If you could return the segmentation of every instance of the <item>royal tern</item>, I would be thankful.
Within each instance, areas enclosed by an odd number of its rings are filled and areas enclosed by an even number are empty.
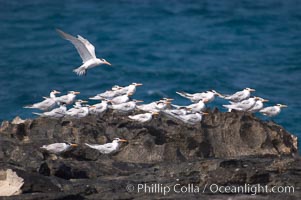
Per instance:
[[[75,103],[76,104],[72,106],[75,108],[81,108],[83,103],[88,103],[88,101],[82,100],[81,101],[80,99],[76,101]]]
[[[82,103],[87,103],[87,101],[79,100],[78,100],[74,103],[76,104],[72,106],[74,107],[66,111],[66,115],[70,116],[74,116],[79,112],[81,111],[78,109],[82,108]]]
[[[245,90],[239,91],[231,95],[223,95],[223,98],[229,100],[233,102],[240,102],[244,100],[249,98],[252,91],[253,93],[255,90],[256,89],[247,88],[243,89]]]
[[[148,104],[137,105],[137,107],[138,109],[146,112],[150,112],[154,111],[155,112],[160,112],[158,111],[166,109],[169,104],[170,106],[171,101],[170,99],[166,100],[168,99],[163,99],[158,101],[152,102]]]
[[[121,89],[116,89],[116,86],[114,90],[112,87],[112,90],[118,91],[122,94],[129,94],[133,95],[136,91],[136,87],[138,86],[142,86],[144,84],[140,83],[133,83],[129,85],[130,86],[122,87],[117,86]]]
[[[67,109],[65,104],[61,104],[59,108],[56,108],[48,112],[40,113],[34,113],[36,112],[32,113],[38,115],[42,117],[47,117],[60,118],[65,116],[66,114]]]
[[[137,108],[140,110],[147,112],[158,111],[157,107],[156,109],[157,104],[162,103],[159,101],[155,101],[157,102],[152,102],[148,104],[137,105]]]
[[[112,87],[112,90],[107,90],[106,92],[95,95],[97,96],[91,97],[88,99],[95,100],[101,100],[106,99],[110,100],[116,97],[127,95],[130,96],[134,94],[137,86],[141,86],[143,84],[139,83],[132,83],[131,85],[124,87],[118,86],[116,85]]]
[[[56,154],[60,154],[69,150],[73,147],[77,147],[78,146],[77,144],[65,143],[55,143],[48,145],[44,145],[41,147],[40,148],[45,150],[49,152],[49,153]]]
[[[98,150],[100,153],[105,154],[109,154],[115,152],[119,149],[120,143],[121,142],[127,142],[127,140],[118,138],[115,138],[111,143],[107,143],[102,145],[92,144],[85,143],[85,145],[86,145],[91,148]]]
[[[189,124],[194,125],[202,121],[202,117],[203,115],[207,115],[208,113],[201,112],[197,112],[195,113],[184,115],[179,115],[178,118],[179,119],[183,122]]]
[[[56,97],[56,102],[58,102],[60,104],[64,104],[68,105],[72,104],[75,100],[77,94],[80,94],[80,92],[73,91],[69,91],[67,95],[59,96],[61,97]]]
[[[130,96],[133,94],[127,94],[119,96],[113,98],[113,99],[107,101],[115,105],[125,103],[129,101],[130,99],[129,95]]]
[[[77,69],[73,70],[78,76],[86,75],[88,69],[95,67],[99,65],[105,64],[110,66],[111,64],[104,59],[100,59],[96,57],[95,52],[95,47],[86,39],[79,35],[78,34],[77,38],[72,36],[72,35],[66,33],[61,30],[57,29],[57,31],[61,37],[69,41],[74,45],[83,61],[83,64],[79,67]]]
[[[254,113],[256,112],[259,112],[263,107],[263,103],[266,102],[270,101],[259,97],[259,98],[260,99],[256,100],[255,105],[248,111]]]
[[[44,97],[45,99],[44,101],[30,105],[25,106],[24,108],[33,108],[38,109],[43,111],[47,111],[52,109],[57,105],[56,98],[56,94],[58,94],[61,92],[54,90],[50,92],[50,98],[46,97]]]
[[[74,110],[70,111],[71,109],[66,112],[66,115],[76,118],[81,118],[85,117],[89,114],[89,110],[92,108],[94,108],[94,106],[83,106],[79,108],[75,108]]]
[[[108,104],[106,100],[102,100],[102,102],[97,104],[94,104],[92,108],[89,109],[89,113],[92,114],[100,114],[104,112],[108,109]]]
[[[95,100],[100,100],[107,99],[111,99],[113,98],[122,95],[117,91],[111,91],[109,90],[103,93],[98,94],[93,97],[91,97],[88,99]]]
[[[191,101],[196,103],[203,99],[207,99],[208,101],[208,103],[214,100],[214,99],[216,95],[221,96],[223,96],[214,90],[210,90],[205,92],[200,93],[196,93],[192,94],[185,92],[176,92],[176,93],[185,98],[189,99]]]
[[[132,100],[134,101],[125,102],[127,103],[116,104],[110,105],[110,109],[111,107],[112,109],[122,113],[127,113],[133,111],[136,107],[136,103],[142,102],[144,101],[136,100]]]
[[[229,109],[229,113],[232,110],[244,111],[248,111],[253,108],[256,102],[256,101],[260,99],[259,97],[252,97],[237,103],[233,103],[230,105],[224,105],[222,106]]]
[[[131,119],[135,121],[143,123],[148,122],[152,120],[153,115],[157,115],[160,113],[156,112],[151,112],[149,113],[139,114],[135,115],[127,116]]]
[[[205,102],[206,104],[209,100],[205,98],[205,99],[200,100],[198,103],[190,104],[192,105],[185,106],[173,105],[172,103],[172,106],[176,108],[185,107],[191,110],[191,112],[197,112],[204,111],[204,110],[206,107]]]
[[[165,109],[170,108],[171,102],[172,101],[174,100],[169,98],[168,98],[164,98],[160,100],[155,106],[156,109],[160,111]]]
[[[288,105],[278,104],[277,105],[268,107],[266,107],[260,110],[259,112],[263,114],[264,115],[271,117],[273,117],[277,115],[281,112],[281,108],[286,108],[287,106]]]
[[[169,116],[173,117],[181,115],[185,115],[189,113],[189,114],[191,113],[189,108],[185,107],[179,107],[176,109],[167,109],[162,111],[162,113],[168,116]]]

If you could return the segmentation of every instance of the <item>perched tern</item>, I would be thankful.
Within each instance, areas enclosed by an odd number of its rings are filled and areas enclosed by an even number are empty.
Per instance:
[[[44,101],[30,105],[25,106],[24,108],[32,108],[39,109],[43,111],[47,111],[52,109],[57,105],[56,98],[56,94],[58,94],[61,92],[54,90],[50,92],[50,98],[46,97],[44,97],[45,99]]]
[[[56,97],[56,101],[60,104],[64,104],[68,105],[72,104],[75,100],[77,94],[80,94],[80,92],[73,91],[69,91],[67,95],[59,96],[61,97]]]
[[[69,41],[74,45],[83,61],[83,64],[79,67],[77,69],[73,70],[78,76],[86,75],[88,69],[95,67],[99,65],[105,64],[110,66],[111,64],[104,59],[100,59],[96,57],[95,52],[95,47],[86,39],[79,35],[78,34],[77,38],[58,29],[56,29],[60,36],[65,39]]]
[[[92,97],[88,98],[92,100],[97,100],[110,99],[114,99],[112,98],[122,95],[117,91],[111,91],[109,90],[103,93],[97,94],[96,96]]]
[[[202,121],[202,117],[203,115],[207,115],[208,113],[201,112],[197,112],[195,113],[184,115],[179,115],[178,118],[179,119],[185,123],[189,124],[194,125]]]
[[[277,115],[281,112],[281,108],[286,108],[287,106],[288,105],[278,104],[277,105],[268,107],[266,107],[260,110],[259,112],[263,114],[264,115],[271,117],[273,117]]]
[[[158,111],[166,109],[169,104],[170,106],[170,100],[166,100],[164,99],[162,100],[161,100],[149,103],[150,104],[137,105],[137,107],[138,109],[146,112],[150,112],[154,111],[155,112],[160,112]]]
[[[92,144],[85,143],[85,145],[91,148],[98,150],[100,153],[105,154],[109,154],[115,152],[119,149],[120,143],[121,142],[126,142],[128,141],[123,139],[117,138],[116,138],[111,142],[113,143],[107,143],[102,145]]]
[[[191,113],[189,108],[185,107],[179,107],[176,109],[171,109],[163,110],[162,113],[168,116],[174,117],[177,116],[181,115],[185,115],[189,113]]]
[[[249,98],[252,91],[253,93],[255,90],[256,89],[247,88],[243,89],[245,90],[239,91],[231,95],[227,95],[225,96],[224,94],[223,98],[229,100],[233,102],[240,102],[244,100]]]
[[[74,103],[76,104],[72,106],[74,107],[66,111],[66,115],[70,116],[74,116],[77,115],[78,112],[80,112],[80,108],[82,108],[82,103],[87,103],[87,101],[79,100],[78,100]]]
[[[152,102],[148,104],[137,105],[137,108],[140,110],[147,112],[158,111],[156,107],[158,103],[161,103],[157,101],[156,102]]]
[[[158,102],[155,106],[156,109],[161,111],[162,110],[169,108],[170,108],[171,102],[172,100],[173,102],[173,99],[165,98],[164,98]]]
[[[187,124],[195,125],[196,124],[202,121],[202,115],[205,115],[209,113],[200,112],[192,113],[186,113],[185,109],[188,109],[186,108],[179,110],[182,112],[172,112],[176,110],[166,110],[162,112],[166,114],[171,118],[179,120]]]
[[[60,154],[69,150],[73,147],[77,147],[78,146],[77,144],[65,143],[55,143],[48,145],[44,145],[41,147],[40,148],[45,150],[49,152],[50,153],[56,154]]]
[[[65,104],[61,104],[59,108],[56,108],[48,112],[40,113],[32,113],[38,115],[42,117],[47,117],[60,118],[65,116],[66,114],[67,109]]]
[[[203,99],[207,99],[208,101],[208,103],[214,100],[214,99],[216,95],[221,96],[223,96],[214,90],[210,90],[205,92],[200,93],[196,93],[192,94],[185,92],[176,92],[176,93],[185,98],[189,99],[191,101],[196,103]]]
[[[128,86],[124,87],[122,87],[118,86],[114,88],[111,89],[117,91],[118,91],[122,94],[128,94],[132,95],[136,92],[136,88],[137,86],[141,86],[144,84],[138,83],[133,83]],[[118,87],[119,87],[119,89],[115,89]]]
[[[229,109],[229,113],[232,110],[244,111],[248,111],[253,108],[256,102],[256,101],[260,99],[259,97],[251,97],[253,98],[249,98],[240,102],[231,104],[232,105],[224,105],[222,106]]]
[[[263,107],[263,103],[266,102],[270,101],[259,97],[259,98],[260,99],[256,100],[255,105],[248,111],[254,113],[256,112],[259,112]]]
[[[125,113],[133,111],[136,107],[136,103],[140,102],[144,102],[143,101],[137,100],[132,100],[134,101],[130,101],[125,103],[118,104],[114,104],[110,106],[112,109],[122,113]]]
[[[71,109],[66,112],[66,115],[77,118],[82,118],[88,115],[89,114],[89,110],[95,106],[82,106],[84,107],[76,108],[71,110]]]
[[[157,115],[160,113],[156,112],[152,112],[148,113],[140,114],[135,115],[127,116],[131,119],[135,121],[144,123],[147,122],[151,121],[153,117],[153,115]]]
[[[88,99],[95,100],[101,100],[106,99],[110,100],[116,97],[127,95],[130,96],[134,94],[137,86],[141,86],[143,84],[139,83],[132,83],[131,85],[124,87],[118,86],[116,85],[112,87],[112,90],[109,90],[103,93],[97,94],[96,96],[92,97],[91,97]]]
[[[97,104],[94,104],[92,108],[89,108],[89,113],[92,114],[100,114],[104,112],[108,109],[108,104],[106,100],[102,100],[102,102]]]
[[[115,105],[118,104],[120,104],[128,102],[130,99],[130,97],[129,96],[133,94],[124,94],[126,95],[118,96],[110,100],[107,101]]]
[[[72,106],[75,108],[81,108],[83,103],[88,103],[88,101],[80,100],[80,99],[76,101],[75,103],[76,104]]]
[[[191,112],[197,112],[204,111],[204,110],[206,107],[205,102],[206,104],[209,100],[205,98],[201,100],[197,103],[192,104],[187,106],[183,106],[175,105],[172,104],[172,106],[176,108],[185,107],[191,110]]]

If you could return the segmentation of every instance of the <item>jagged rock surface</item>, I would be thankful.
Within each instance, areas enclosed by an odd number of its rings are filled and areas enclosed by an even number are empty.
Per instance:
[[[3,122],[0,131],[0,169],[11,169],[24,179],[23,194],[13,198],[16,199],[81,199],[144,198],[154,199],[153,195],[134,192],[130,193],[126,191],[126,185],[144,183],[150,184],[157,183],[172,185],[179,183],[183,185],[191,183],[202,187],[206,184],[211,183],[241,185],[245,183],[255,184],[256,183],[272,185],[292,185],[300,189],[301,162],[297,154],[297,138],[286,131],[280,126],[272,122],[264,122],[250,114],[238,112],[224,113],[214,110],[207,115],[200,124],[193,126],[161,116],[148,123],[142,124],[129,120],[127,116],[109,112],[102,116],[90,116],[80,119],[65,118],[61,119],[40,118],[23,121],[19,119],[12,123],[7,121]],[[116,137],[125,138],[130,142],[121,146],[120,151],[111,155],[102,155],[95,150],[87,148],[83,143],[105,143]],[[78,143],[79,147],[63,154],[56,159],[39,149],[42,145],[65,141]],[[230,196],[220,194],[212,196],[207,192],[203,194],[177,194],[173,193],[166,196],[159,195],[155,198],[182,199],[188,197],[209,199],[213,197],[219,199],[227,198]],[[236,199],[248,199],[251,195],[235,195]],[[294,198],[301,193],[296,192],[286,197]],[[284,198],[283,194],[278,194],[274,196]],[[263,194],[262,199],[267,198]]]

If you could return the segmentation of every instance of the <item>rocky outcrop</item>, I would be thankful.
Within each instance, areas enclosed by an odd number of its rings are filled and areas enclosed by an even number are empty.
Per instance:
[[[125,199],[142,198],[149,199],[158,198],[171,199],[196,198],[209,199],[213,197],[219,199],[227,199],[230,195],[223,194],[213,195],[208,188],[198,193],[169,192],[165,197],[162,193],[153,193],[137,191],[138,184],[160,184],[171,187],[177,184],[183,186],[191,184],[196,187],[203,188],[211,184],[227,185],[260,184],[272,186],[277,185],[291,185],[295,187],[295,192],[287,194],[269,194],[268,196],[296,198],[300,193],[301,163],[297,152],[297,138],[275,123],[262,121],[251,114],[238,112],[224,113],[214,110],[205,116],[201,124],[193,126],[184,124],[161,115],[147,124],[142,124],[129,120],[126,115],[109,112],[102,116],[90,116],[80,119],[65,118],[61,119],[40,118],[24,121],[17,119],[12,122],[4,121],[0,129],[0,169],[11,169],[24,179],[21,195],[15,196],[11,199]],[[106,143],[116,137],[128,139],[128,144],[123,144],[119,152],[111,155],[102,155],[95,150],[87,148],[83,143]],[[78,143],[78,147],[55,158],[38,149],[43,145],[63,141]],[[252,198],[250,194],[236,194],[232,199],[239,199]],[[261,195],[261,199],[266,199],[268,195]]]

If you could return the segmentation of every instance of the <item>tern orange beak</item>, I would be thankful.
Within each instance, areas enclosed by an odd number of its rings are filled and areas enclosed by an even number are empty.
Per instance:
[[[123,142],[128,142],[128,141],[124,139],[121,139],[118,141]]]
[[[210,113],[207,113],[203,112],[202,115],[208,115]]]
[[[74,92],[74,94],[80,94],[80,92]]]
[[[144,84],[140,83],[137,83],[136,86],[142,86]]]
[[[269,102],[269,100],[265,99],[263,99],[262,102]]]
[[[169,98],[164,98],[164,100],[169,101],[173,101],[175,99]]]
[[[103,63],[110,66],[112,66],[112,64],[106,61]]]
[[[69,146],[76,147],[79,145],[77,144],[72,144]]]

